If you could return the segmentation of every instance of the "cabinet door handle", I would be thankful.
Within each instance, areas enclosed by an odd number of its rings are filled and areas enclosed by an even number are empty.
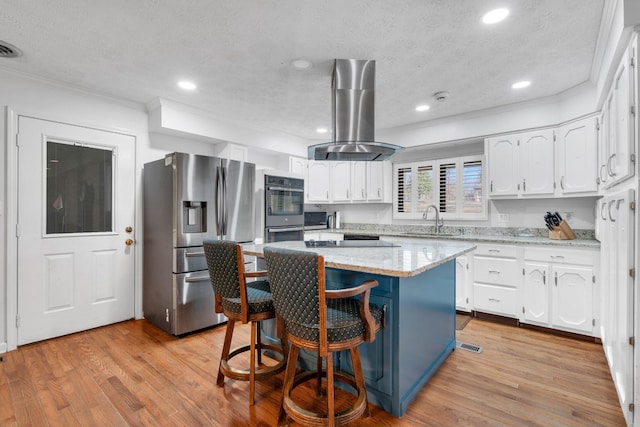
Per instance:
[[[488,252],[496,253],[500,253],[500,250],[498,249],[489,249]]]
[[[604,211],[606,206],[606,203],[604,202],[602,202],[600,212],[602,220],[606,220],[606,216]]]
[[[349,199],[349,191],[347,188],[346,194],[346,198]]]
[[[563,175],[560,180],[560,185],[562,190],[566,189],[565,188],[564,184],[565,178]]]
[[[606,172],[606,165],[604,164],[602,164],[598,175],[600,180],[603,184],[606,182],[606,178],[607,174],[605,172],[603,176],[603,171]]]
[[[608,210],[609,218],[611,222],[616,222],[616,221],[613,217],[611,211],[611,207],[615,202],[615,200],[613,200],[608,203]]]
[[[613,170],[612,165],[612,161],[616,155],[616,153],[614,153],[610,155],[607,161],[607,169],[609,176],[613,177],[617,175],[616,174]]]
[[[500,299],[496,298],[489,298],[488,300],[491,302],[495,302],[499,303],[500,301]]]
[[[560,255],[551,255],[550,258],[555,259],[564,259],[564,256]]]
[[[557,288],[558,282],[558,275],[556,271],[555,276],[555,285]]]
[[[523,179],[523,191],[526,192],[526,181],[527,180]]]
[[[543,285],[546,285],[546,271],[543,271]]]
[[[328,201],[329,197],[329,193],[327,190],[326,194],[326,198]]]
[[[365,192],[363,188],[361,192],[362,193],[362,197],[364,200],[365,196]]]
[[[380,197],[381,195],[381,191],[379,187],[377,190],[377,196]]]
[[[490,270],[487,272],[492,273],[500,274],[500,271],[498,270]]]
[[[493,181],[491,181],[490,184],[490,192],[493,192]]]

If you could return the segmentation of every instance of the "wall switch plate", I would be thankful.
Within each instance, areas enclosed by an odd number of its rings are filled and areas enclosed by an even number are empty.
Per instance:
[[[500,213],[502,214],[498,214],[498,221],[504,223],[508,222],[509,220],[509,214],[508,214]]]

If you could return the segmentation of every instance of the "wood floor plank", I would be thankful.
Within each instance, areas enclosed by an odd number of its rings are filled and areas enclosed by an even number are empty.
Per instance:
[[[216,376],[225,328],[217,327],[176,339],[143,320],[125,322],[25,346],[5,355],[6,361],[0,365],[0,425],[31,426],[177,426],[273,426],[277,418],[282,379],[281,375],[256,383],[256,405],[248,406],[248,383],[226,379],[223,387],[216,387]],[[624,421],[601,344],[472,318],[463,330],[456,331],[458,340],[484,348],[479,354],[457,349],[410,405],[404,418],[395,418],[372,404],[370,418],[357,420],[351,425],[369,427],[406,426],[608,426],[624,426]],[[250,335],[247,325],[237,325],[234,335],[233,347],[248,342]],[[313,393],[308,393],[309,405],[314,403]]]

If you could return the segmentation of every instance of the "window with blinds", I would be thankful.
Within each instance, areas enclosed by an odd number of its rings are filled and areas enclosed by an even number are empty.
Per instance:
[[[479,160],[463,162],[463,196],[462,200],[463,206],[463,213],[482,213],[483,209],[483,190],[482,185],[483,181],[482,177],[483,173],[482,168],[482,161]]]
[[[399,164],[394,165],[396,182],[394,188],[396,192],[394,202],[394,218],[403,219],[421,219],[424,211],[430,205],[436,205],[443,218],[456,219],[486,219],[487,203],[483,186],[483,155]]]
[[[412,191],[411,180],[412,176],[410,167],[405,167],[403,168],[398,168],[396,176],[397,182],[397,195],[396,200],[397,206],[396,211],[402,213],[408,213],[412,211]]]

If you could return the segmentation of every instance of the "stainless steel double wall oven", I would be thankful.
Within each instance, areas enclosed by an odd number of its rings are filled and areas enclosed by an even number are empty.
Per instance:
[[[304,179],[270,175],[265,175],[264,191],[265,237],[267,243],[274,242],[292,240],[304,240]]]

